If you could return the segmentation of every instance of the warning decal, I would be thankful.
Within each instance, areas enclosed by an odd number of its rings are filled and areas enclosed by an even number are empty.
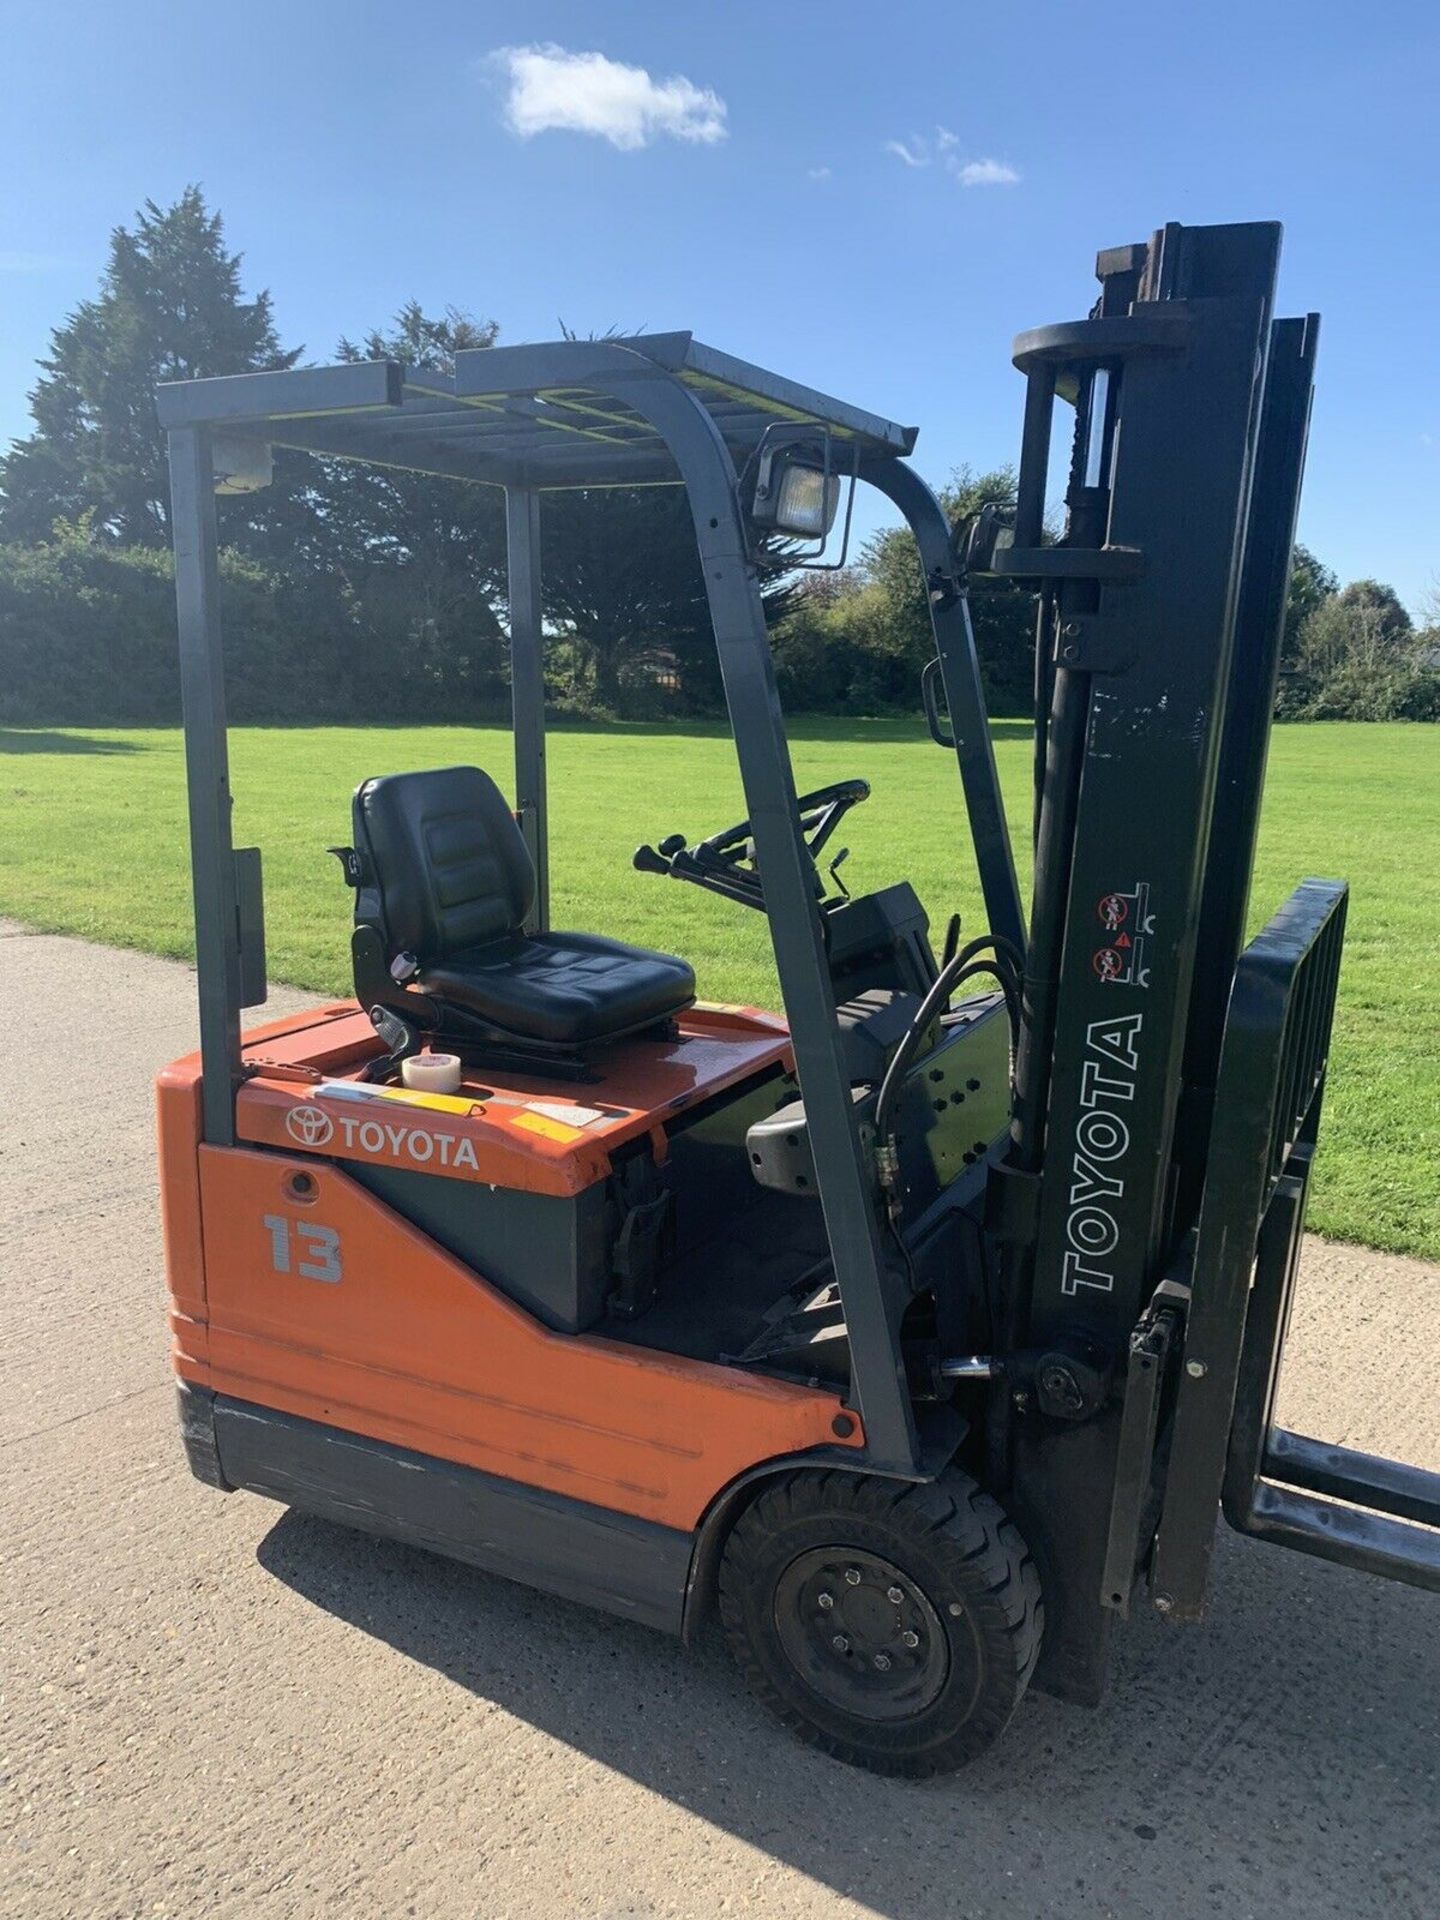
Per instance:
[[[1098,978],[1107,984],[1128,985],[1143,988],[1149,986],[1149,970],[1146,960],[1147,939],[1154,933],[1154,918],[1149,909],[1149,883],[1139,882],[1129,892],[1115,891],[1101,896],[1096,905],[1096,915],[1107,939],[1092,952],[1092,967]]]

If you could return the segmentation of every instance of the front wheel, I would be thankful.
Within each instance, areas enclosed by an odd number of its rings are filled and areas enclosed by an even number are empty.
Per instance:
[[[798,1736],[841,1760],[882,1773],[922,1777],[959,1768],[988,1748],[1007,1726],[1034,1670],[1044,1631],[1039,1574],[1018,1532],[995,1501],[964,1473],[950,1469],[931,1484],[911,1485],[864,1474],[796,1472],[768,1487],[740,1517],[726,1543],[719,1578],[720,1610],[731,1651],[753,1691]]]

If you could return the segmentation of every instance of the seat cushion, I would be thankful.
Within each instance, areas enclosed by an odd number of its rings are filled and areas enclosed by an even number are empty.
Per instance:
[[[381,922],[391,953],[412,952],[423,962],[448,961],[458,952],[518,931],[530,907],[534,888],[533,866],[521,832],[495,782],[478,768],[459,766],[369,779],[356,790],[353,809],[356,847],[366,853],[374,884],[357,902],[357,920]]]
[[[422,990],[516,1036],[557,1045],[580,1045],[635,1029],[677,1013],[694,1001],[695,981],[691,967],[678,958],[593,935],[549,931],[530,939],[518,935],[447,956],[443,962],[422,967],[414,981]]]

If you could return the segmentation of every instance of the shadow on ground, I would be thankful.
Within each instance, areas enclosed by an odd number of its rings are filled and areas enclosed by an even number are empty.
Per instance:
[[[78,735],[49,730],[0,728],[0,753],[19,754],[126,754],[144,751],[141,743],[129,740]]]
[[[1433,1786],[1440,1699],[1433,1656],[1436,1615],[1429,1598],[1226,1536],[1218,1557],[1216,1605],[1204,1628],[1177,1631],[1145,1612],[1119,1633],[1111,1699],[1094,1713],[1032,1697],[997,1750],[962,1775],[921,1785],[870,1778],[799,1747],[748,1697],[714,1629],[697,1649],[423,1553],[287,1512],[259,1545],[259,1563],[298,1595],[697,1816],[882,1915],[927,1920],[974,1910],[1024,1914],[1435,1913]]]

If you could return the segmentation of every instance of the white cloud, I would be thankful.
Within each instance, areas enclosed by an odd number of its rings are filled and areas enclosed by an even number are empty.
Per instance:
[[[516,136],[526,140],[548,130],[567,130],[596,136],[623,150],[636,150],[664,136],[692,143],[713,144],[726,138],[726,105],[715,92],[678,75],[656,80],[644,68],[625,65],[594,51],[573,53],[553,44],[499,49],[493,57],[508,75],[509,89],[505,105],[505,122]]]
[[[962,186],[967,188],[979,186],[1007,186],[1020,183],[1021,175],[1014,167],[991,158],[986,158],[961,165],[954,169]]]
[[[807,177],[815,181],[824,181],[830,179],[832,175],[832,169],[828,166],[819,166],[807,170]]]
[[[936,126],[933,140],[913,135],[909,141],[891,140],[884,142],[884,150],[898,158],[910,169],[923,169],[937,161],[945,173],[958,180],[963,187],[1018,185],[1021,178],[1020,172],[1008,164],[989,157],[965,162],[959,156],[959,137],[948,128]]]

